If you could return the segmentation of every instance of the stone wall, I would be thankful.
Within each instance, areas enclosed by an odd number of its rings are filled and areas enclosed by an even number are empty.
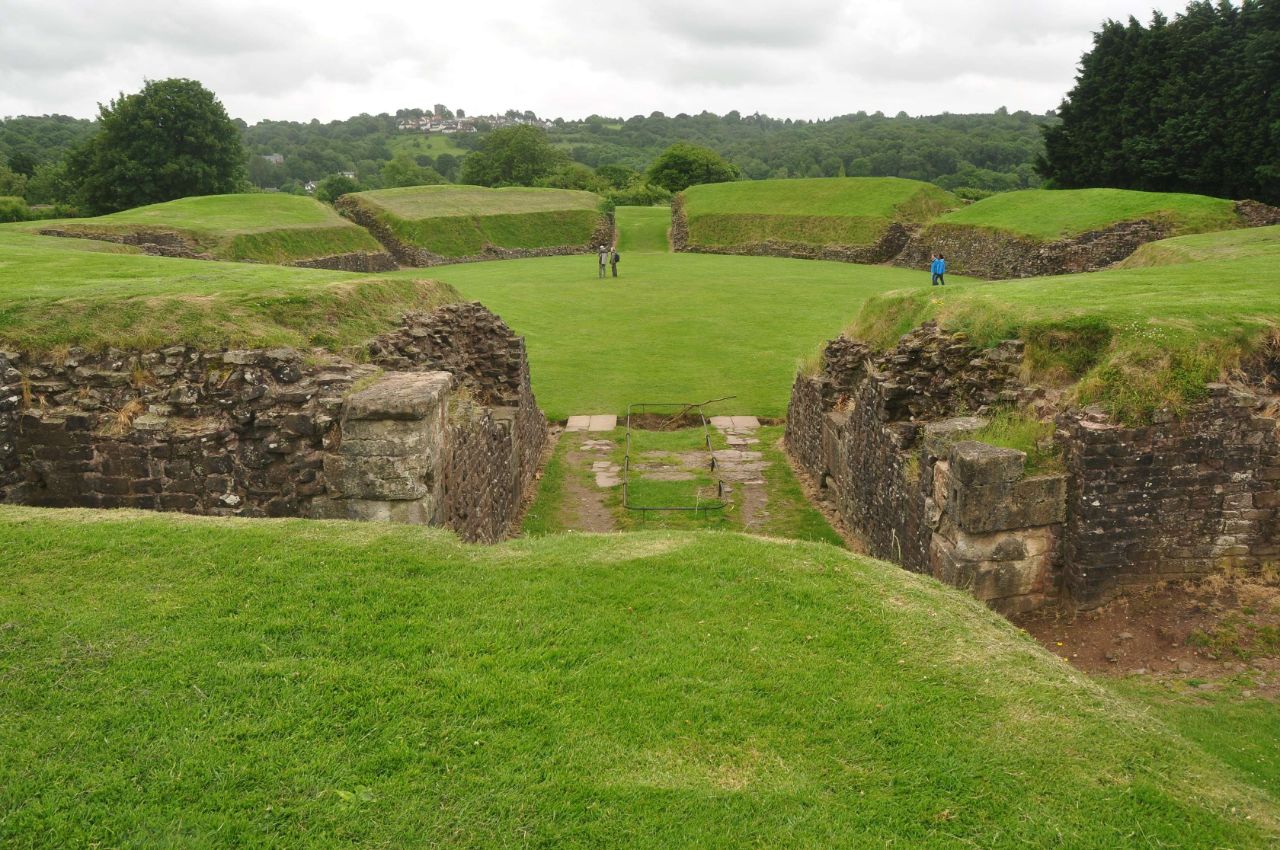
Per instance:
[[[546,424],[531,392],[522,341],[481,305],[464,304],[406,317],[402,327],[371,342],[367,364],[319,352],[301,353],[290,349],[203,351],[181,346],[146,352],[72,350],[59,358],[0,353],[0,501],[49,506],[129,507],[221,515],[343,517],[447,524],[471,540],[495,540],[512,531],[546,437]],[[433,350],[432,340],[452,340],[457,351]],[[452,413],[461,400],[471,412],[463,418]],[[487,454],[467,449],[483,439]]]
[[[443,265],[472,263],[496,260],[588,254],[595,253],[601,244],[612,246],[615,241],[615,228],[613,215],[602,214],[587,244],[556,246],[541,248],[513,249],[489,245],[479,254],[456,257],[443,256],[404,242],[393,231],[376,213],[352,196],[342,196],[334,205],[343,216],[365,228],[384,246],[397,263],[405,266],[426,268]]]
[[[1152,221],[1135,221],[1123,223],[1068,239],[1046,242],[1027,237],[980,228],[941,224],[928,227],[913,237],[894,265],[927,271],[932,253],[939,253],[946,257],[949,272],[990,279],[1008,279],[1096,271],[1107,267],[1128,257],[1143,244],[1165,238],[1170,230],[1167,226]]]
[[[358,273],[378,273],[398,270],[398,266],[393,257],[387,252],[369,252],[353,252],[295,261],[287,264],[296,267],[344,271]]]
[[[1071,596],[1085,604],[1098,604],[1133,586],[1203,575],[1227,568],[1253,572],[1280,559],[1280,439],[1275,416],[1267,411],[1275,398],[1212,384],[1209,399],[1183,418],[1137,428],[1119,427],[1098,411],[1069,411],[1057,419],[1070,480],[1068,519],[1064,531],[1064,579]]]
[[[1029,610],[1064,593],[1077,606],[1093,607],[1132,587],[1204,575],[1226,568],[1253,572],[1280,562],[1280,437],[1274,412],[1275,396],[1214,385],[1209,398],[1184,418],[1133,429],[1116,425],[1096,409],[1060,412],[1054,440],[1064,458],[1062,474],[1027,475],[1023,453],[973,441],[989,409],[1025,404],[1037,394],[1017,382],[1022,346],[1012,341],[985,352],[974,350],[960,334],[948,334],[930,323],[906,336],[894,351],[876,357],[862,344],[842,338],[828,345],[820,373],[797,377],[787,418],[787,447],[798,465],[814,479],[845,523],[862,537],[871,553],[967,589],[1004,613]]]
[[[1039,605],[1054,593],[1053,546],[1061,516],[1065,486],[1062,476],[1026,477],[1023,453],[993,448],[965,439],[987,423],[977,413],[1018,400],[1016,377],[1023,350],[1015,340],[985,352],[975,350],[962,335],[946,333],[931,323],[905,336],[894,351],[875,357],[865,345],[843,338],[833,341],[825,352],[821,373],[796,379],[787,420],[787,447],[798,464],[810,474],[847,526],[855,530],[872,554],[969,589],[997,609],[1010,613]]]
[[[674,251],[724,255],[767,256],[804,259],[812,259],[864,264],[879,264],[892,260],[900,254],[908,244],[914,231],[902,223],[892,222],[874,244],[857,246],[823,245],[774,240],[731,246],[708,245],[691,242],[683,195],[678,195],[673,199],[671,238]]]

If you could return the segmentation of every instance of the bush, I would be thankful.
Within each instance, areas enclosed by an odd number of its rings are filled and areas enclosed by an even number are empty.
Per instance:
[[[673,194],[664,188],[653,184],[647,183],[642,179],[637,179],[625,188],[609,192],[606,196],[615,206],[651,206],[670,203]]]
[[[0,196],[0,222],[14,222],[32,220],[31,212],[24,199],[10,196]]]

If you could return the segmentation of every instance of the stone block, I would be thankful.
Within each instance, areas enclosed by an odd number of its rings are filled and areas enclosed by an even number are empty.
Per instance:
[[[343,417],[345,421],[366,420],[423,420],[438,410],[453,384],[453,376],[446,372],[426,372],[422,373],[389,373],[372,386],[348,395],[345,399]]]
[[[953,478],[966,485],[992,485],[1017,481],[1024,473],[1026,454],[1017,450],[993,446],[976,441],[968,440],[954,443],[950,448],[949,457]]]
[[[967,485],[955,477],[954,463],[951,468],[951,481],[947,510],[948,514],[960,529],[968,533],[974,534],[1058,524],[1064,522],[1066,517],[1066,475],[1043,476],[1020,481],[981,485]]]

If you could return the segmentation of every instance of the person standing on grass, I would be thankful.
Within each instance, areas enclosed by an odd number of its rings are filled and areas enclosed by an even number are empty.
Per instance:
[[[943,255],[939,254],[932,255],[930,270],[931,272],[931,285],[936,286],[945,285],[945,281],[944,277],[946,269],[945,259]]]
[[[612,273],[612,277],[617,278],[618,276],[618,264],[620,261],[620,255],[615,248],[612,252],[610,258],[610,262]]]
[[[606,276],[606,266],[609,256],[608,248],[602,244],[599,249],[598,258],[598,277],[603,280]]]

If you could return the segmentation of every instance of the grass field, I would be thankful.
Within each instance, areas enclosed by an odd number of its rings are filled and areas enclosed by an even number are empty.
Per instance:
[[[690,187],[684,194],[691,244],[730,247],[773,240],[818,245],[863,246],[875,243],[891,222],[922,223],[960,203],[953,195],[931,184],[897,178],[816,178],[812,179],[744,181]]]
[[[620,253],[640,252],[651,253],[667,253],[670,249],[668,236],[671,220],[671,211],[669,207],[619,207],[615,213],[615,218],[618,235],[618,249]]]
[[[1159,221],[1171,226],[1173,235],[1230,229],[1240,225],[1232,201],[1198,195],[1147,192],[1113,189],[1082,189],[1078,190],[1026,190],[998,194],[940,216],[933,222],[940,225],[968,226],[1006,232],[1048,241],[1075,236],[1122,222],[1143,219]]]
[[[1204,396],[1204,383],[1223,379],[1230,370],[1274,340],[1280,323],[1280,292],[1275,271],[1280,252],[1280,226],[1235,233],[1184,237],[1150,245],[1142,257],[1181,258],[1212,257],[1176,265],[1141,265],[1096,273],[899,292],[868,301],[850,333],[884,348],[893,345],[902,333],[928,319],[937,319],[946,327],[966,331],[980,346],[1015,337],[1026,341],[1029,368],[1038,380],[1062,384],[1077,381],[1072,399],[1079,404],[1101,403],[1127,422],[1145,422],[1162,407],[1178,412]]]
[[[477,255],[489,246],[511,249],[530,249],[588,244],[599,221],[601,198],[591,193],[569,190],[514,187],[495,189],[471,186],[439,185],[370,191],[346,196],[344,202],[358,204],[385,224],[397,238],[409,245],[449,258]]]
[[[447,153],[459,158],[464,156],[470,151],[457,145],[453,137],[440,134],[404,133],[398,133],[387,140],[393,153],[406,152],[413,154],[423,153],[436,157],[443,153]]]
[[[25,223],[22,227],[30,232],[50,227],[90,236],[127,234],[145,230],[174,233],[186,238],[199,252],[208,252],[218,259],[272,263],[282,263],[361,251],[382,251],[381,245],[366,231],[339,216],[333,209],[311,198],[274,193],[191,197],[94,218]]]
[[[893,289],[927,285],[926,276],[896,268],[786,259],[650,253],[624,251],[618,279],[597,280],[594,256],[562,257],[439,267],[430,274],[454,286],[468,298],[481,301],[526,337],[535,391],[540,405],[552,419],[585,413],[622,413],[628,403],[701,401],[733,394],[736,398],[718,407],[717,412],[783,416],[797,364],[851,321],[866,298]],[[629,212],[619,218],[626,235]]]
[[[178,343],[219,347],[321,346],[337,349],[357,346],[396,324],[405,311],[425,309],[459,297],[449,288],[403,275],[373,278],[338,272],[238,263],[218,263],[137,255],[125,246],[93,241],[33,236],[11,225],[0,226],[0,345],[41,352],[76,345],[92,348],[151,348]]]
[[[486,548],[461,546],[447,532],[372,524],[228,520],[0,507],[0,671],[0,844],[17,849],[76,846],[221,848],[250,846],[649,847],[1273,847],[1280,838],[1280,806],[1264,775],[1235,769],[1141,708],[1086,679],[961,592],[831,547],[716,534],[558,535]]]

